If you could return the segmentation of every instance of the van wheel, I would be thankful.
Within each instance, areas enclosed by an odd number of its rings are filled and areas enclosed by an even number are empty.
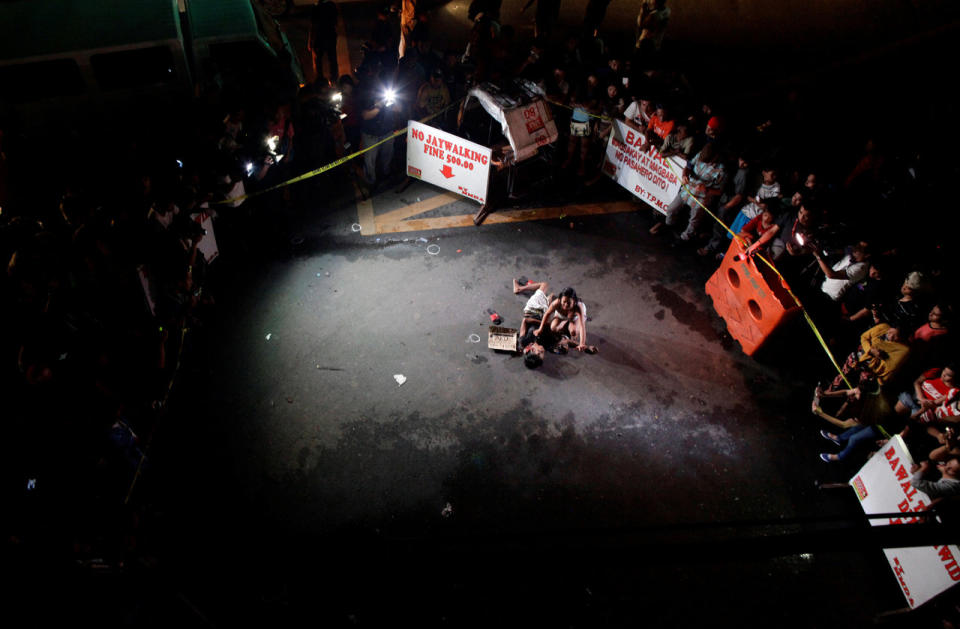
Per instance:
[[[294,0],[262,0],[262,4],[263,6],[269,14],[276,18],[286,16],[292,7]]]

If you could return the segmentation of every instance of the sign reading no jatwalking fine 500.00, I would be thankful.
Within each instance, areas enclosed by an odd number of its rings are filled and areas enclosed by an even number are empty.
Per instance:
[[[490,169],[491,149],[421,123],[410,120],[408,124],[407,149],[407,174],[474,200],[481,204],[485,204],[486,200]]]

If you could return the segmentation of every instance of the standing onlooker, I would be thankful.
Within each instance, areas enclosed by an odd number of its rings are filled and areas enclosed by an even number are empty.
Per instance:
[[[635,53],[634,70],[639,71],[645,69],[641,61],[655,59],[661,48],[664,35],[670,19],[670,10],[666,5],[666,0],[645,0],[637,17],[637,36]]]
[[[332,81],[336,81],[339,76],[339,72],[337,56],[337,32],[338,10],[337,6],[333,0],[318,0],[311,10],[311,23],[308,43],[308,47],[311,52],[315,78],[325,77]],[[326,56],[328,65],[328,74],[323,74],[322,61],[322,56]]]
[[[714,224],[713,235],[708,244],[697,251],[700,256],[716,255],[722,258],[723,254],[720,250],[728,236],[728,232],[724,225],[730,225],[732,218],[736,216],[740,206],[746,198],[746,191],[750,175],[750,159],[743,150],[738,158],[738,168],[733,178],[729,181],[727,189],[721,197],[718,212],[718,216],[722,222]]]
[[[386,174],[392,155],[391,146],[387,144],[378,144],[383,137],[389,133],[392,115],[389,109],[393,106],[393,101],[384,89],[384,83],[376,76],[369,74],[361,80],[358,99],[361,123],[361,148],[372,148],[364,154],[363,175],[367,186],[374,186],[377,182],[378,176]],[[381,77],[386,73],[381,72]]]
[[[704,215],[703,205],[712,211],[724,188],[726,173],[724,166],[718,157],[715,145],[708,143],[688,164],[682,174],[683,185],[674,199],[667,208],[665,222],[658,222],[650,230],[651,235],[658,233],[664,224],[672,227],[678,222],[680,213],[684,206],[689,207],[690,214],[687,226],[679,237],[688,242],[695,235]]]
[[[452,101],[449,90],[443,79],[443,71],[437,67],[431,74],[429,80],[423,83],[418,89],[416,103],[418,116],[425,116],[439,113],[448,107]],[[440,117],[429,123],[439,128],[444,128],[444,118]]]
[[[559,17],[561,0],[528,0],[520,12],[524,13],[535,1],[537,5],[535,17],[535,39],[542,44],[549,45],[553,29]]]
[[[588,0],[584,18],[583,27],[584,32],[588,34],[596,34],[604,18],[608,6],[612,0]]]

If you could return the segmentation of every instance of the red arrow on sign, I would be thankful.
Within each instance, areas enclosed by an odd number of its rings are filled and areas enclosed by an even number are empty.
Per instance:
[[[444,165],[440,172],[448,179],[454,176],[454,174],[449,164],[445,165]]]

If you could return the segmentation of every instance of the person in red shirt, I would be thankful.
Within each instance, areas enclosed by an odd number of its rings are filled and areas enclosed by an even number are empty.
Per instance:
[[[761,249],[761,253],[765,253],[767,244],[779,233],[781,227],[777,224],[775,215],[769,205],[764,200],[760,200],[761,213],[745,224],[738,235],[747,242],[748,246],[744,253],[748,256]]]
[[[896,412],[902,415],[918,416],[929,411],[935,411],[936,415],[950,416],[949,408],[939,411],[945,404],[948,408],[950,399],[958,390],[958,384],[956,378],[956,371],[954,365],[949,365],[941,369],[931,369],[924,373],[915,380],[913,393],[904,390],[898,397],[898,401],[895,407]]]
[[[910,337],[910,343],[919,367],[944,363],[947,356],[950,341],[949,330],[952,317],[952,307],[947,304],[938,304],[933,306],[928,315],[928,322],[916,329]]]
[[[668,135],[672,132],[675,122],[664,104],[661,103],[656,105],[654,114],[650,119],[647,129],[647,141],[657,146],[661,146]]]

